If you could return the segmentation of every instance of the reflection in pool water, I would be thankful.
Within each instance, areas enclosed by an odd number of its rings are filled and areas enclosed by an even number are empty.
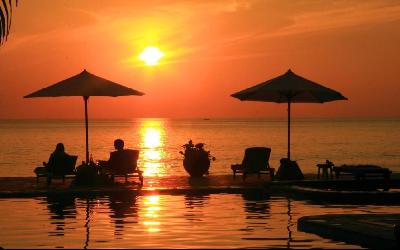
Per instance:
[[[396,213],[400,206],[347,205],[311,204],[304,201],[299,201],[277,196],[269,196],[262,193],[224,194],[199,194],[138,196],[123,192],[115,195],[98,197],[82,197],[66,196],[29,199],[0,199],[0,213],[4,215],[0,217],[2,228],[0,232],[0,241],[3,248],[53,248],[57,247],[74,248],[124,248],[128,247],[141,248],[226,248],[259,247],[273,248],[280,247],[303,248],[359,248],[359,247],[321,238],[318,236],[297,231],[297,219],[303,216],[320,214],[359,213]]]
[[[116,237],[116,239],[121,239],[124,233],[124,225],[127,223],[126,218],[137,219],[138,215],[138,207],[136,203],[137,196],[130,193],[122,193],[120,194],[116,194],[109,197],[108,201],[108,205],[110,210],[109,217],[113,221],[114,225],[114,234]]]
[[[185,205],[184,218],[190,222],[194,222],[196,221],[200,222],[203,221],[204,217],[203,207],[208,205],[208,199],[210,199],[209,195],[188,194],[184,196]]]
[[[50,213],[50,221],[52,221],[55,226],[55,231],[51,231],[47,234],[50,236],[64,236],[65,224],[65,219],[76,219],[76,214],[75,197],[66,195],[67,196],[48,196],[46,199],[48,209]]]
[[[143,223],[147,229],[148,232],[156,232],[161,231],[159,227],[161,223],[158,220],[160,208],[159,204],[160,200],[160,197],[156,195],[151,195],[153,196],[144,196],[144,205],[143,209],[145,210],[145,219]]]

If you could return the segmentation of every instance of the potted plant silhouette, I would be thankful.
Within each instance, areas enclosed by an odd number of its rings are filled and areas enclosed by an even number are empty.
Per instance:
[[[191,139],[189,142],[183,145],[184,152],[180,151],[180,153],[184,156],[183,163],[184,168],[188,172],[190,176],[195,177],[200,177],[204,175],[209,173],[208,172],[210,166],[211,160],[214,161],[216,157],[211,156],[210,151],[205,151],[204,147],[205,143],[198,143],[194,145]]]

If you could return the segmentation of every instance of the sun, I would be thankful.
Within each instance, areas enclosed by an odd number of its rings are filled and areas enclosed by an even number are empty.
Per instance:
[[[164,56],[164,54],[159,48],[151,46],[148,46],[143,50],[139,56],[139,59],[143,61],[146,65],[150,66],[157,65],[159,60]]]

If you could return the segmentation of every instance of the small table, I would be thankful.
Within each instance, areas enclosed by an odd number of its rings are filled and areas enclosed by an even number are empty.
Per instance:
[[[329,163],[326,163],[322,164],[317,164],[318,172],[317,176],[318,180],[320,177],[320,173],[322,168],[322,176],[326,179],[330,178],[329,177],[328,172],[328,168],[330,171],[330,177],[332,180],[333,176],[333,172],[332,167],[333,169],[333,164]]]

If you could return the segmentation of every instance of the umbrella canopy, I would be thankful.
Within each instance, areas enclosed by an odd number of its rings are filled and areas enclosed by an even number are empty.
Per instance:
[[[138,95],[140,96],[145,94],[133,89],[132,89],[111,81],[95,75],[83,70],[81,73],[47,87],[41,89],[35,92],[25,96],[23,98],[43,97],[49,97],[72,96],[81,96],[85,97],[94,96],[109,96],[114,97],[121,96]]]
[[[90,162],[89,161],[88,129],[88,122],[87,103],[90,96],[109,96],[113,97],[134,95],[141,96],[145,94],[138,91],[119,84],[95,75],[83,70],[81,73],[47,87],[41,89],[24,97],[24,98],[45,97],[77,96],[82,96],[85,104],[85,117],[86,139],[86,163]]]
[[[270,80],[256,85],[233,94],[231,96],[239,99],[242,101],[257,101],[281,103],[288,103],[288,153],[287,157],[290,161],[290,107],[291,103],[321,103],[338,100],[348,100],[341,93],[299,76],[294,73],[289,69],[286,73]]]

